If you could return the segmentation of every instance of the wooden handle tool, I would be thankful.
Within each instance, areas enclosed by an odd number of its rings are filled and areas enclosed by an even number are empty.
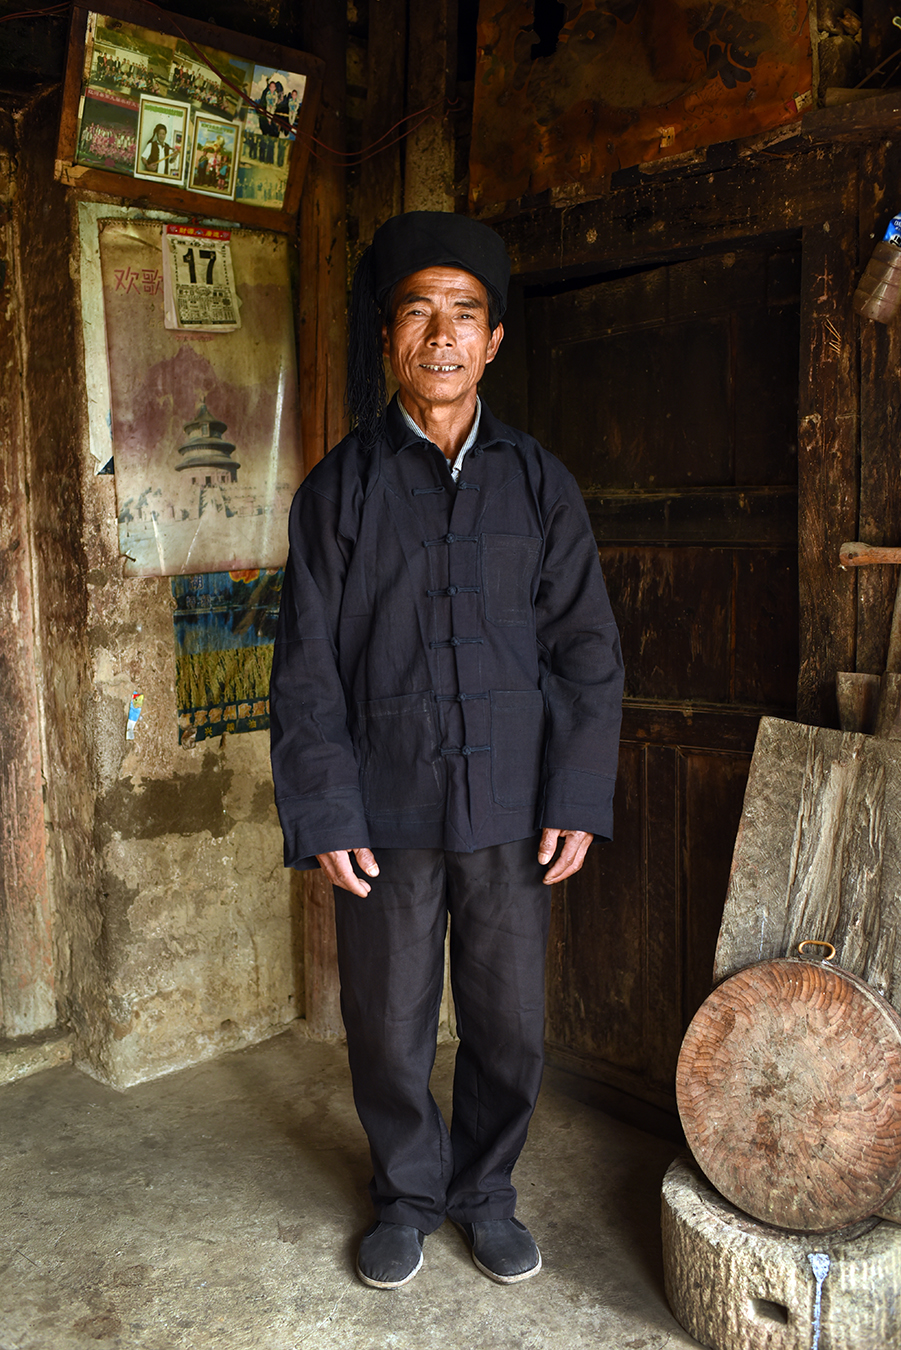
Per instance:
[[[901,739],[901,578],[899,578],[890,630],[885,672],[880,681],[877,705],[872,724],[872,734],[894,740]],[[869,730],[874,692],[872,676],[843,673],[838,676],[838,692],[840,719],[843,729]],[[839,560],[842,567],[901,564],[901,548],[875,545],[855,541],[843,543],[840,549]]]

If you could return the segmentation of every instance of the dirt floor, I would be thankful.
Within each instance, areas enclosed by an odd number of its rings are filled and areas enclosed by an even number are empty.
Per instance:
[[[526,1150],[514,1175],[521,1217],[531,1226],[543,1254],[544,1271],[524,1284],[500,1288],[478,1272],[458,1231],[449,1223],[426,1240],[424,1268],[411,1284],[392,1293],[369,1290],[354,1277],[355,1244],[370,1221],[367,1148],[353,1108],[343,1045],[315,1042],[292,1030],[260,1045],[119,1093],[64,1065],[0,1088],[0,1350],[79,1350],[100,1346],[147,1350],[561,1350],[648,1350],[697,1345],[674,1321],[663,1294],[659,1218],[660,1183],[677,1147],[612,1119],[585,1101],[578,1079],[549,1070]],[[449,1099],[453,1046],[439,1046],[433,1090],[441,1105]]]

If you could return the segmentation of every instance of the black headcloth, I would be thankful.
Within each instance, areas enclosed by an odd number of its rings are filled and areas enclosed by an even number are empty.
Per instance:
[[[505,310],[511,264],[501,237],[488,226],[463,216],[442,212],[418,211],[392,217],[376,231],[371,245],[363,254],[354,276],[349,329],[349,349],[347,403],[361,438],[369,443],[378,436],[386,400],[381,340],[385,304],[393,287],[407,276],[428,267],[457,267],[479,278],[495,303],[491,306],[499,318]]]

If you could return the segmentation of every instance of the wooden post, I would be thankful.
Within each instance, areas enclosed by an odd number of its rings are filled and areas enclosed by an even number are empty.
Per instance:
[[[901,337],[901,328],[897,320],[887,324],[856,318],[860,347],[860,520],[856,539],[872,544],[901,545]],[[898,575],[892,566],[861,567],[858,573],[857,671],[877,674],[888,667],[887,648]],[[869,147],[861,154],[859,242],[860,270],[864,268],[876,242],[881,239],[889,220],[901,207],[884,191],[883,184],[896,183],[901,166],[901,149],[881,141]]]
[[[317,139],[324,144],[313,147],[300,210],[300,274],[299,333],[301,428],[307,472],[345,433],[348,425],[343,405],[346,379],[346,315],[347,297],[345,172],[342,161],[323,147],[342,153],[345,147],[345,10],[337,0],[320,0],[304,24],[304,48],[326,61]]]
[[[454,210],[454,135],[445,100],[454,98],[456,87],[456,42],[457,0],[437,0],[430,6],[412,5],[410,9],[407,103],[407,114],[431,107],[432,116],[405,140],[404,210]]]
[[[347,273],[346,254],[346,192],[344,163],[319,145],[314,145],[304,188],[300,214],[300,250],[299,357],[301,424],[305,467],[308,472],[347,431],[345,414]],[[303,874],[306,1021],[311,1031],[323,1035],[340,1034],[341,1022],[331,889],[318,872]],[[325,68],[318,140],[338,152],[345,149],[346,11],[340,0],[320,0],[303,13],[303,48],[324,60]]]
[[[857,273],[856,203],[851,182],[843,215],[808,226],[803,230],[799,402],[799,578],[801,662],[798,687],[798,719],[819,725],[836,725],[835,681],[838,671],[855,669],[856,615],[854,574],[839,570],[839,548],[856,526],[858,499],[857,474],[858,400],[856,318],[850,305]]]
[[[373,146],[384,137],[386,144],[364,159],[360,167],[359,206],[359,238],[361,248],[369,244],[377,226],[402,210],[402,142],[387,144],[401,134],[404,128],[398,125],[404,115],[405,50],[406,42],[406,0],[370,0],[369,13],[367,93],[362,126],[362,145]]]
[[[5,449],[0,458],[0,610],[2,697],[0,724],[0,1028],[5,1036],[19,1036],[53,1026],[56,1020],[54,972],[49,898],[45,856],[45,834],[32,583],[33,562],[25,454],[26,435],[23,378],[27,378],[30,354],[23,341],[22,307],[26,304],[21,273],[21,228],[27,229],[24,218],[13,217],[4,203],[16,201],[15,163],[18,146],[13,121],[4,112],[0,126],[0,254],[10,265],[0,284],[0,441]],[[41,247],[30,239],[32,252]]]

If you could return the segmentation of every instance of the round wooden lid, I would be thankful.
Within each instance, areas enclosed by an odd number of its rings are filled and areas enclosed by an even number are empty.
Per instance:
[[[686,1034],[677,1066],[677,1102],[690,1150],[708,1179],[730,1202],[762,1222],[806,1232],[826,1232],[845,1227],[877,1212],[901,1184],[901,1017],[876,991],[852,974],[826,964],[788,957],[748,967],[718,986],[697,1012]]]

